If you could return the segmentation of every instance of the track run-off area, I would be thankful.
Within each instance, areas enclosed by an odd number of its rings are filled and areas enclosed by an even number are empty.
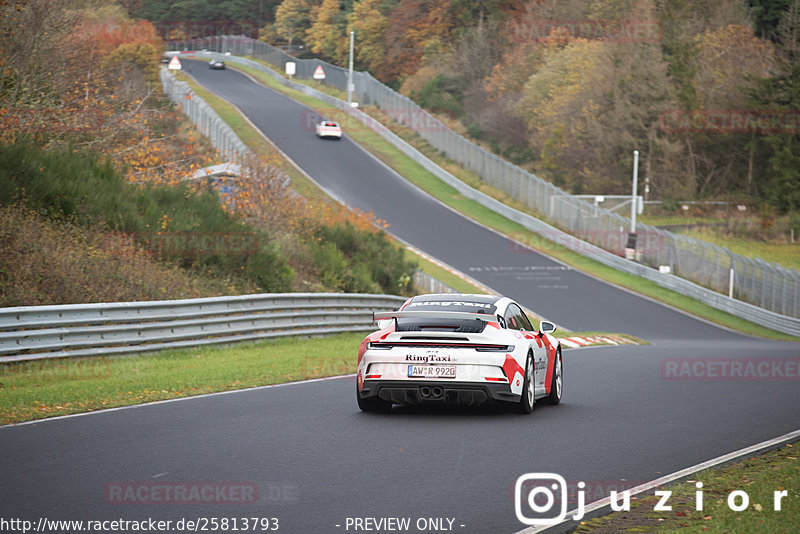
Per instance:
[[[278,519],[278,532],[312,534],[365,531],[390,532],[393,518],[408,520],[406,532],[513,533],[525,527],[515,516],[514,483],[527,472],[551,473],[601,489],[623,481],[636,485],[800,428],[798,379],[775,374],[797,362],[800,345],[739,335],[595,279],[515,243],[451,210],[402,178],[346,136],[340,141],[319,140],[312,127],[319,117],[314,111],[234,70],[210,70],[205,63],[184,60],[184,69],[206,88],[232,103],[295,163],[335,198],[387,221],[391,234],[553,321],[575,331],[625,332],[652,343],[564,351],[565,396],[559,406],[537,405],[528,417],[490,407],[462,410],[395,407],[389,415],[363,414],[356,407],[353,377],[341,377],[176,400],[0,428],[0,447],[6,458],[0,465],[0,516],[28,519],[139,520],[150,518],[168,521],[226,518],[229,532],[234,518],[243,518],[258,519]],[[769,362],[769,374],[709,379],[710,369]]]

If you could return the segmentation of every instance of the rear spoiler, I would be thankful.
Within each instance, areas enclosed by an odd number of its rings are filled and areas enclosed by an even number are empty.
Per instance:
[[[422,319],[443,319],[466,320],[477,320],[485,322],[494,322],[499,321],[495,315],[463,312],[439,311],[385,311],[383,312],[373,312],[373,323],[384,320],[413,318]]]

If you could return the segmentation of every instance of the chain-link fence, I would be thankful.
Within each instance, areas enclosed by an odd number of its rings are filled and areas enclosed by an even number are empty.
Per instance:
[[[391,118],[412,130],[447,157],[479,175],[484,182],[505,192],[568,233],[621,257],[625,254],[630,220],[608,210],[576,197],[495,155],[456,133],[407,98],[381,83],[365,72],[353,72],[354,100],[362,105],[374,105]],[[790,317],[800,317],[800,272],[772,263],[735,254],[728,249],[640,223],[637,227],[637,260],[650,267],[668,266],[673,274],[726,295],[731,291],[735,298]],[[297,79],[311,79],[317,67],[321,65],[325,73],[324,83],[342,90],[347,89],[347,70],[317,59],[298,59],[266,43],[242,37],[219,36],[214,38],[168,43],[168,49],[181,51],[204,50],[254,57],[270,64],[283,72],[287,62],[295,62]]]
[[[413,283],[418,292],[423,293],[439,294],[444,293],[459,293],[459,291],[422,271],[416,270],[413,279]]]

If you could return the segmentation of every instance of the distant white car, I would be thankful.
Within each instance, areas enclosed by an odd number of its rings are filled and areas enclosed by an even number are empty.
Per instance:
[[[224,61],[220,59],[212,59],[209,63],[209,67],[210,69],[214,69],[221,70],[226,68],[225,65]]]
[[[342,130],[336,121],[324,120],[316,125],[316,135],[321,138],[329,138],[342,139]]]

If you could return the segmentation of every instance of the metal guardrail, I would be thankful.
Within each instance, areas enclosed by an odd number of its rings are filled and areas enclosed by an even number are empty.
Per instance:
[[[286,293],[155,301],[0,308],[0,363],[48,358],[135,353],[174,348],[236,342],[295,335],[325,335],[346,332],[373,330],[372,311],[398,309],[407,298],[389,295],[318,293]]]
[[[547,239],[623,272],[642,277],[659,285],[698,300],[712,307],[777,331],[800,337],[800,318],[731,298],[679,276],[661,273],[647,264],[627,260],[619,255],[567,233],[539,219],[514,209],[491,197],[471,187],[440,167],[372,117],[340,100],[306,85],[289,80],[277,72],[255,61],[237,56],[208,53],[208,57],[222,57],[229,62],[246,65],[268,74],[282,84],[314,97],[347,113],[364,126],[374,131],[436,176],[458,190],[463,195],[516,222]],[[763,295],[767,286],[771,288],[772,303],[779,297],[784,298],[784,310],[787,299],[792,301],[791,309],[800,315],[800,273],[798,273],[796,286],[792,285],[796,277],[784,278],[779,292],[775,284],[769,285],[768,277],[764,274],[759,281],[751,277],[748,282],[751,288],[758,286]],[[554,186],[532,175],[538,183],[528,182],[519,186],[515,191],[525,191],[525,196],[530,200],[542,196],[555,203],[556,199],[570,196]],[[574,199],[584,204],[577,213],[577,220],[586,223],[592,219],[589,215],[599,210],[606,211],[580,199]],[[760,261],[739,256],[733,260],[752,263]],[[253,48],[263,45],[269,47],[266,43],[257,44],[249,43],[250,48],[248,55],[254,55]],[[671,246],[674,261],[679,255],[676,247]],[[683,236],[677,236],[677,241],[690,239]],[[740,279],[740,288],[748,284],[742,284]],[[546,190],[550,195],[542,195]],[[728,267],[724,272],[728,277]],[[736,276],[741,277],[737,269]]]

